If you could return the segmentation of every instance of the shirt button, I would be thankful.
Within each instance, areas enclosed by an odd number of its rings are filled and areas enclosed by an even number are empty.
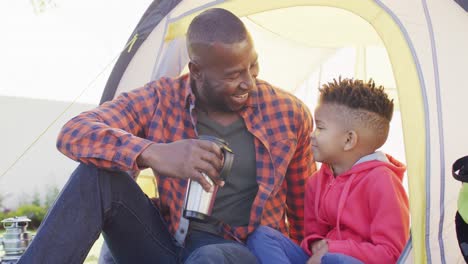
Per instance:
[[[185,229],[181,228],[180,231],[181,234],[184,234],[185,233]]]

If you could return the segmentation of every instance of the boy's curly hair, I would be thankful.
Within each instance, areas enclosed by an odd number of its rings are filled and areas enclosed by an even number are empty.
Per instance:
[[[348,107],[354,110],[363,110],[375,113],[384,118],[389,122],[390,122],[392,118],[394,105],[393,103],[393,99],[390,100],[388,96],[385,92],[383,86],[376,86],[373,80],[371,78],[366,84],[364,81],[356,79],[347,79],[349,78],[341,79],[341,77],[337,80],[335,79],[327,84],[325,84],[319,89],[320,93],[320,97],[319,102],[324,103],[334,103]]]

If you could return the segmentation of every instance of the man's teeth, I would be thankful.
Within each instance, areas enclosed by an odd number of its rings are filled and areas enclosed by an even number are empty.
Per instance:
[[[241,95],[235,95],[234,97],[242,99],[246,98],[248,95],[248,93]]]

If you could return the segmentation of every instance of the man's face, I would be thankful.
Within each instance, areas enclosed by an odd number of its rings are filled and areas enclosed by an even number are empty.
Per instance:
[[[314,159],[319,162],[323,162],[332,165],[338,161],[341,158],[344,151],[343,144],[346,140],[346,129],[344,123],[344,118],[342,118],[343,113],[342,112],[344,108],[331,104],[321,103],[315,108],[315,122],[316,124],[315,129],[312,134],[312,150],[314,155]]]
[[[197,89],[199,96],[201,101],[207,109],[216,111],[231,112],[240,110],[247,102],[250,95],[256,88],[256,78],[259,72],[258,60],[258,56],[253,46],[252,41],[249,36],[246,40],[234,44],[214,43],[204,55],[203,61],[205,62],[201,69],[201,84]]]

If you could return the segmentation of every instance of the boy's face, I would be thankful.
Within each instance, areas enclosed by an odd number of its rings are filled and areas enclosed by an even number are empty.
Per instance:
[[[346,114],[342,112],[346,107],[339,107],[333,104],[321,103],[315,108],[315,129],[312,134],[312,149],[315,161],[326,163],[331,165],[337,162],[341,158],[344,151],[344,144],[346,141],[347,130],[344,123]]]

